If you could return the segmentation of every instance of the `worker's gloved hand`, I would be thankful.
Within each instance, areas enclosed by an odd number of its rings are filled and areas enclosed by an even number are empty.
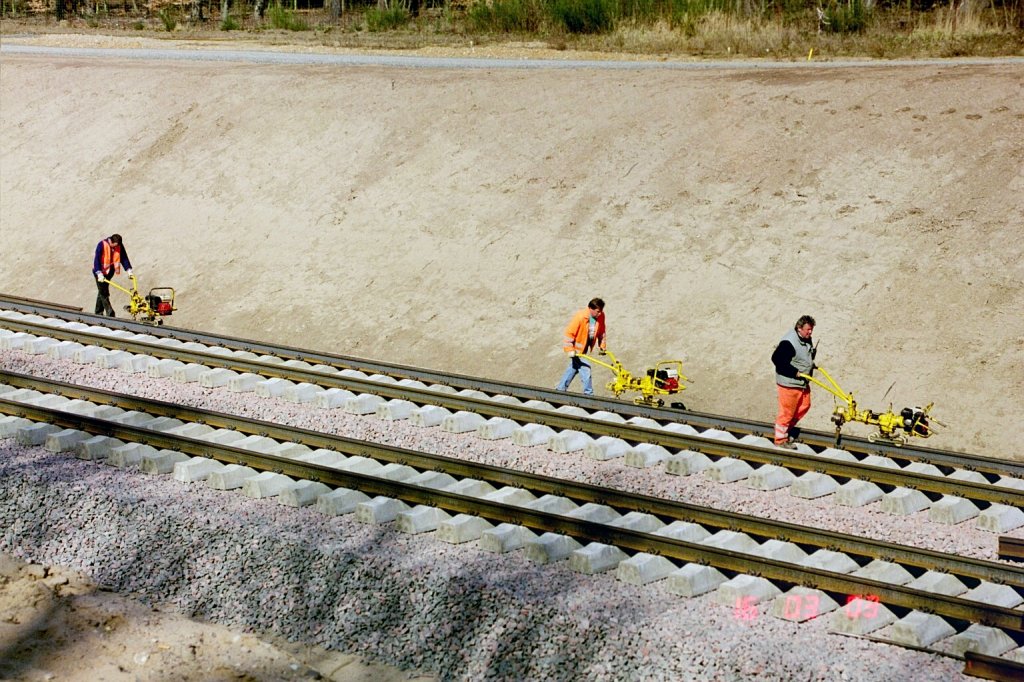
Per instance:
[[[96,275],[97,281],[101,283],[105,281],[105,276],[101,273],[97,273]]]
[[[126,275],[130,277],[134,276],[133,275],[133,273],[132,269],[127,269],[126,271]]]
[[[568,356],[571,358],[576,356],[577,355],[575,350],[572,350],[568,352]]]
[[[598,354],[603,356],[608,354],[607,353],[606,349],[600,349]]]

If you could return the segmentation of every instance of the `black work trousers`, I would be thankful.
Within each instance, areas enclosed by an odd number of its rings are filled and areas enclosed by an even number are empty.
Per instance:
[[[115,313],[110,301],[109,283],[105,281],[101,282],[96,279],[96,283],[98,291],[94,313],[98,315],[103,315],[115,317]]]

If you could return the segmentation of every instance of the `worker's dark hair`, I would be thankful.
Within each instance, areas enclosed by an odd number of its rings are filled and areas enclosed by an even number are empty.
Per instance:
[[[121,243],[122,245],[122,238],[120,234],[115,233],[110,236],[109,239],[112,243],[120,245]]]
[[[591,309],[595,309],[601,311],[603,311],[605,304],[602,298],[596,297],[589,302],[588,307]]]
[[[802,315],[797,321],[794,328],[798,330],[805,325],[809,324],[812,328],[816,326],[815,320],[812,316],[808,315]]]

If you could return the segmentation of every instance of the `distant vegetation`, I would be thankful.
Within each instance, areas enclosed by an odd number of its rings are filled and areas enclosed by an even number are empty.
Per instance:
[[[65,25],[138,32],[150,31],[192,36],[206,31],[283,32],[300,41],[343,46],[407,49],[433,45],[480,45],[513,41],[545,44],[550,47],[647,54],[797,58],[813,52],[820,57],[854,56],[895,57],[1020,55],[1024,52],[1024,0],[888,0],[375,0],[370,3],[348,0],[186,0],[174,2],[163,0],[2,0],[3,32],[30,29],[51,31]]]

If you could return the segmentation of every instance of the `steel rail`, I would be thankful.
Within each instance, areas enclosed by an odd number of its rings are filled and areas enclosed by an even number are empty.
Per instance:
[[[821,472],[839,478],[868,480],[880,486],[911,488],[935,495],[951,495],[985,503],[1024,507],[1024,491],[968,481],[815,456],[793,451],[675,433],[660,429],[582,417],[479,398],[345,376],[336,373],[281,365],[194,350],[159,345],[79,331],[53,328],[52,337],[66,340],[92,338],[111,348],[239,371],[376,394],[388,399],[398,399],[476,413],[490,417],[502,417],[525,423],[531,422],[546,425],[552,428],[584,431],[591,434],[613,436],[629,441],[650,443],[680,450],[691,450],[717,457],[731,457],[803,471]],[[13,382],[19,381],[15,373],[3,372]]]
[[[454,476],[471,478],[502,486],[515,486],[539,493],[562,496],[584,503],[604,504],[624,510],[648,513],[671,520],[679,520],[837,551],[857,556],[894,562],[914,568],[949,573],[969,580],[982,580],[1024,588],[1024,568],[926,550],[840,533],[801,526],[675,501],[444,456],[371,442],[202,409],[65,384],[58,386],[52,381],[20,377],[15,385],[83,400],[206,425],[305,445],[314,449],[321,448],[375,459],[382,462],[403,464],[424,470],[442,471]],[[22,416],[33,406],[7,399],[0,393],[0,412]],[[36,408],[37,414],[56,419],[63,414],[59,409]],[[154,433],[141,429],[142,434]]]
[[[972,651],[966,651],[964,655],[965,663],[963,673],[969,676],[1000,682],[1018,682],[1024,679],[1024,663],[1000,657],[989,656]]]
[[[223,462],[243,464],[257,470],[277,472],[298,479],[319,481],[329,486],[355,488],[367,494],[391,496],[413,504],[437,506],[452,512],[476,515],[493,522],[523,525],[538,531],[560,533],[584,540],[611,544],[630,551],[655,554],[680,561],[706,563],[727,571],[751,574],[788,584],[810,585],[829,593],[839,595],[873,594],[887,605],[933,613],[955,620],[980,623],[1024,635],[1024,613],[1014,609],[996,606],[798,565],[588,521],[375,477],[195,439],[41,407],[0,400],[0,410],[34,420],[134,442],[144,442],[153,447],[176,450],[194,456],[211,457]]]
[[[75,314],[60,308],[28,303],[0,292],[0,306],[17,311],[152,335],[161,338],[172,338],[278,357],[405,378],[494,394],[505,394],[525,400],[535,399],[559,405],[570,405],[593,411],[605,410],[628,416],[639,416],[666,422],[684,423],[703,428],[717,428],[735,433],[768,436],[773,435],[773,425],[762,422],[695,411],[648,407],[617,399],[582,395],[511,382],[506,382],[305,349],[228,336],[216,335],[166,326],[155,327],[123,319],[81,313]],[[939,467],[967,469],[985,474],[1024,477],[1024,465],[1012,462],[1009,458],[999,458],[926,448],[916,445],[898,446],[843,434],[840,446],[857,454],[881,454],[898,460],[926,462]],[[836,446],[835,433],[805,429],[801,433],[801,440],[810,445],[823,448]],[[14,320],[0,319],[2,325],[15,324]],[[52,329],[44,324],[39,328]]]

